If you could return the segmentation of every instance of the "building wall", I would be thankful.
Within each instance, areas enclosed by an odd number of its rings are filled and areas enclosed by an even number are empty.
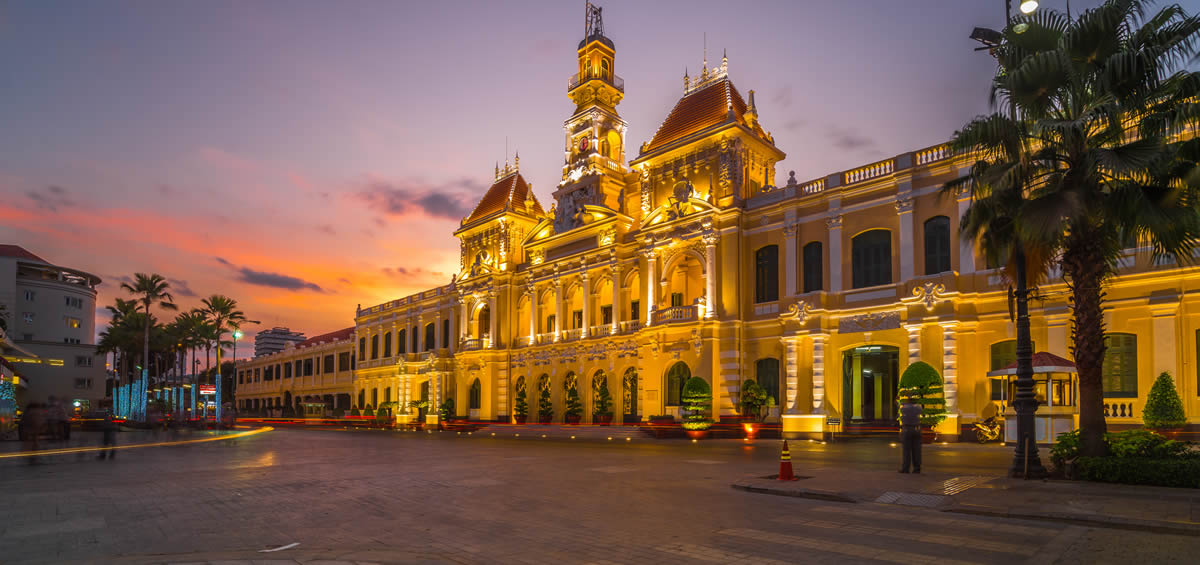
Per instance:
[[[348,401],[354,386],[354,376],[353,339],[344,339],[298,347],[288,347],[283,351],[236,362],[237,374],[235,381],[235,399],[238,410],[243,414],[277,415],[281,412],[269,413],[268,408],[280,408],[289,402],[295,409],[298,402],[326,403],[328,411],[349,408]],[[294,366],[298,360],[303,368],[304,361],[313,361],[313,373],[297,375]],[[329,354],[333,356],[333,371],[327,371],[323,361]],[[349,367],[343,370],[340,360],[342,355],[350,355]],[[272,367],[272,378],[267,379],[265,374],[268,367]],[[285,373],[283,367],[290,364],[291,372]]]

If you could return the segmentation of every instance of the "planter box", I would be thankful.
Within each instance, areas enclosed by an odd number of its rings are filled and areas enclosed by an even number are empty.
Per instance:
[[[528,416],[526,415],[515,415],[514,414],[513,419],[516,424],[525,424]]]
[[[602,426],[607,426],[611,425],[613,418],[613,414],[602,414],[600,415],[596,415],[594,418],[595,423]]]
[[[581,415],[565,415],[564,418],[565,423],[572,425],[578,425],[581,420]]]
[[[543,425],[550,424],[552,423],[553,416],[539,416],[538,422]]]

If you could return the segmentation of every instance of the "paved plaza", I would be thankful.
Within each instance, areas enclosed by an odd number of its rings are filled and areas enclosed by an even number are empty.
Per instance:
[[[761,494],[730,488],[734,482],[778,470],[778,442],[682,441],[581,442],[377,431],[277,430],[251,437],[183,446],[124,450],[111,462],[76,454],[41,459],[33,466],[23,459],[0,459],[0,563],[122,562],[127,563],[327,563],[332,562],[433,563],[1185,563],[1200,550],[1200,537],[1056,522],[976,516],[900,504],[850,503]],[[797,474],[887,477],[887,490],[909,477],[894,474],[896,451],[880,441],[823,445],[804,442],[792,446]],[[1010,453],[1001,447],[935,446],[927,450],[926,474],[987,482],[1006,466]]]

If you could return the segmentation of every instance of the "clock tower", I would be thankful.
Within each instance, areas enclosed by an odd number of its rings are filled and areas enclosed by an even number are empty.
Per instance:
[[[553,195],[557,203],[554,221],[555,232],[562,233],[588,222],[583,210],[584,205],[602,206],[624,214],[625,177],[629,170],[624,166],[627,124],[619,117],[616,107],[624,96],[624,82],[615,73],[615,45],[604,33],[601,8],[587,2],[585,18],[585,35],[577,49],[578,71],[568,82],[568,96],[576,106],[573,115],[564,122],[565,142],[562,181]]]

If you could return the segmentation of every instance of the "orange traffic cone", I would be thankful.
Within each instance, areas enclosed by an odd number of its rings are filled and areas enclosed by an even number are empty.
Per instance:
[[[780,464],[780,470],[778,476],[778,480],[783,481],[792,481],[796,480],[793,471],[788,445],[786,440],[783,441]]]

